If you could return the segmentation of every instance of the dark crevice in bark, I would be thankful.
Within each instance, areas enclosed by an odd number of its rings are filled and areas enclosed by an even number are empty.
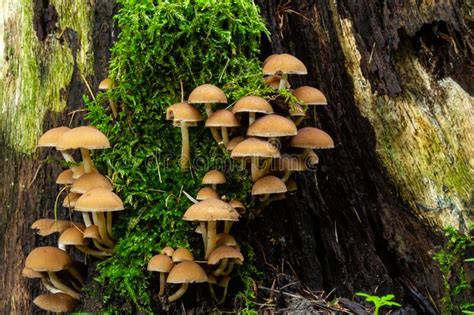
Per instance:
[[[54,6],[50,4],[49,0],[34,0],[34,8],[33,25],[37,36],[40,41],[46,40],[47,36],[55,33],[59,29],[58,22],[58,14]]]

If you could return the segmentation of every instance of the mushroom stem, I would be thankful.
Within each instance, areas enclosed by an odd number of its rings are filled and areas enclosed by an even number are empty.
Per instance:
[[[113,118],[117,118],[118,113],[117,111],[117,107],[115,101],[113,99],[109,99],[109,104],[112,111]]]
[[[311,148],[306,148],[303,153],[302,155],[302,159],[306,159],[308,155],[312,150]]]
[[[64,251],[66,251],[66,245],[63,244],[58,242],[58,248]]]
[[[77,249],[84,253],[85,254],[96,257],[97,258],[103,258],[111,256],[113,254],[100,251],[98,251],[91,249],[84,245],[75,245]]]
[[[75,161],[72,155],[69,150],[62,150],[60,151],[65,161],[68,162],[75,163]]]
[[[303,116],[298,116],[294,121],[295,125],[298,126],[299,126],[299,124],[307,117]]]
[[[219,305],[223,304],[226,298],[227,293],[228,289],[228,285],[227,284],[224,288],[223,294],[222,298],[218,301],[217,302],[218,306]]]
[[[227,127],[221,127],[222,140],[225,146],[227,146],[227,145],[229,141],[228,131]]]
[[[41,279],[41,281],[43,285],[46,289],[47,290],[52,293],[64,293],[64,292],[54,287],[51,283],[48,278],[43,276]]]
[[[106,226],[107,232],[109,236],[113,241],[114,237],[113,239],[112,226],[112,214],[111,212],[107,212],[106,215]]]
[[[258,157],[251,157],[251,171],[252,181],[255,182],[259,179],[259,161]]]
[[[85,174],[92,172],[93,168],[92,160],[91,159],[89,150],[84,148],[80,148],[81,153],[83,161],[84,169]]]
[[[220,263],[218,268],[212,273],[215,277],[221,276],[224,271],[228,265],[228,260],[227,258],[223,258]]]
[[[187,291],[189,284],[187,283],[183,283],[179,289],[172,295],[168,297],[168,301],[171,302],[173,302],[177,300]]]
[[[231,221],[225,221],[224,224],[224,233],[230,234],[229,233],[231,228],[233,224],[233,222]]]
[[[113,252],[112,249],[104,247],[105,246],[102,246],[98,240],[94,239],[92,239],[94,245],[99,251],[107,253],[111,253]]]
[[[160,287],[159,291],[158,296],[162,296],[165,292],[165,281],[166,279],[165,274],[164,272],[160,272]]]
[[[67,270],[81,285],[83,285],[84,279],[82,275],[79,272],[74,266],[70,266]]]
[[[250,112],[249,115],[249,126],[252,125],[256,118],[256,113],[254,112]]]
[[[207,232],[206,223],[204,222],[200,222],[200,226],[201,232],[202,237],[204,246],[204,251],[206,254],[207,250]]]
[[[215,127],[210,127],[212,135],[214,139],[217,143],[219,145],[220,145],[224,142],[221,141],[223,141],[221,135],[219,133],[217,128]]]
[[[223,271],[221,275],[223,276],[227,276],[232,272],[234,265],[234,261],[233,263],[232,261],[228,263],[227,269]]]
[[[62,283],[61,279],[57,276],[55,272],[48,272],[49,278],[51,282],[54,286],[55,287],[63,292],[68,295],[77,300],[81,299],[80,298],[80,294],[67,286],[63,283]]]
[[[101,239],[104,244],[105,245],[111,248],[113,248],[115,244],[109,237],[108,238],[106,224],[104,214],[101,212],[92,212],[94,223],[98,226]]]
[[[279,84],[279,86],[278,90],[281,90],[286,88],[288,78],[288,74],[284,73],[282,73]]]
[[[211,116],[213,112],[212,108],[212,104],[210,103],[206,103],[205,105],[205,109],[207,117],[210,117]]]
[[[92,223],[91,219],[89,215],[90,214],[86,212],[82,212],[82,216],[85,226],[88,227],[92,225]]]
[[[182,140],[182,148],[181,155],[180,166],[182,170],[187,170],[190,168],[189,161],[190,156],[189,139],[189,134],[187,124],[185,121],[181,121],[180,124],[181,128]]]
[[[260,200],[260,202],[265,202],[269,200],[270,196],[270,194],[266,194],[258,200]]]
[[[209,289],[211,297],[217,304],[219,300],[217,299],[213,286],[213,284],[209,282],[208,285],[209,285]]]
[[[206,250],[205,259],[207,260],[209,256],[215,248],[216,246],[216,221],[208,221],[207,234],[207,246]]]
[[[285,170],[283,176],[282,175],[281,179],[285,184],[291,175],[291,171],[289,170]]]

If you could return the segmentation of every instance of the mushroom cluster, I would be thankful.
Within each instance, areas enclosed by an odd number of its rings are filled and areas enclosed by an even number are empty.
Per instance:
[[[67,252],[67,246],[73,247],[87,255],[93,256],[99,259],[104,259],[112,255],[115,242],[112,233],[112,212],[124,209],[121,199],[114,193],[112,184],[106,177],[100,174],[94,166],[90,154],[90,150],[110,148],[110,144],[106,136],[93,126],[82,126],[76,128],[60,127],[51,129],[44,133],[39,140],[38,147],[53,147],[60,151],[70,168],[63,171],[56,177],[56,184],[63,186],[60,192],[67,192],[61,205],[66,209],[80,211],[84,222],[43,218],[37,220],[30,226],[41,236],[46,236],[56,233],[60,234],[57,247],[40,247],[33,250],[26,259],[23,275],[29,278],[41,278],[44,286],[51,294],[42,295],[33,302],[42,309],[54,312],[70,311],[79,298],[83,280]],[[73,149],[79,149],[82,157],[82,163],[76,163],[72,153]]]
[[[158,295],[162,296],[165,292],[165,283],[176,284],[181,284],[181,288],[167,298],[169,302],[177,301],[187,290],[189,283],[208,282],[210,294],[216,304],[224,304],[231,273],[235,264],[242,264],[244,260],[237,242],[230,232],[232,225],[246,209],[241,201],[233,200],[227,204],[216,191],[217,185],[226,183],[226,179],[223,173],[217,170],[209,170],[202,179],[203,186],[197,194],[196,199],[192,198],[194,203],[185,213],[182,219],[198,223],[196,232],[202,236],[205,255],[203,261],[194,261],[193,255],[185,249],[181,248],[174,250],[167,245],[158,255],[153,256],[148,265],[148,270],[160,272],[160,290]],[[223,288],[222,296],[218,299],[213,285],[217,285]]]

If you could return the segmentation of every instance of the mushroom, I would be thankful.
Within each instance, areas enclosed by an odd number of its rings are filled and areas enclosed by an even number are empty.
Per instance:
[[[193,261],[194,261],[194,257],[192,253],[188,250],[184,248],[178,248],[173,252],[172,259],[173,262]]]
[[[173,262],[169,256],[163,254],[159,254],[152,257],[148,264],[147,269],[148,271],[159,272],[160,274],[160,287],[158,295],[159,296],[163,295],[165,291],[165,280],[166,275],[165,274],[170,272],[173,267]]]
[[[180,165],[182,170],[186,170],[190,168],[189,162],[190,158],[190,154],[189,135],[188,127],[193,126],[193,125],[189,123],[196,123],[203,120],[200,112],[190,104],[182,102],[174,104],[167,109],[166,119],[174,121],[172,122],[178,123],[181,129],[182,139],[182,147]]]
[[[306,116],[306,111],[300,104],[294,103],[289,105],[289,113],[294,122],[297,127]]]
[[[271,87],[272,89],[277,90],[278,90],[280,85],[281,77],[280,75],[269,75],[271,76],[266,76],[264,79],[265,84]],[[284,88],[289,89],[290,87],[288,82],[287,81],[284,87]]]
[[[287,192],[287,188],[285,184],[281,179],[277,177],[272,175],[267,176],[263,177],[254,183],[251,194],[256,196],[263,195],[263,198],[259,199],[263,202],[269,198],[270,194],[274,194],[283,193]]]
[[[69,185],[73,183],[74,182],[73,175],[73,171],[72,169],[68,169],[63,171],[57,176],[56,180],[56,184],[61,185]]]
[[[222,298],[216,302],[218,303],[216,304],[220,305],[224,303],[225,301],[228,289],[229,281],[230,283],[231,277],[229,276],[225,276],[225,277],[221,279],[218,283],[218,287],[219,286],[224,288]]]
[[[38,272],[26,267],[24,267],[21,275],[22,277],[32,279],[41,279],[41,281],[43,285],[46,289],[47,290],[52,293],[56,293],[63,292],[53,286],[49,280],[49,279],[44,273]]]
[[[242,264],[244,260],[244,258],[240,251],[233,247],[227,246],[220,246],[215,249],[209,256],[208,261],[208,265],[215,265],[220,263],[218,267],[212,274],[217,277],[222,275],[224,271],[227,267],[230,260],[237,263]]]
[[[212,104],[219,103],[227,104],[227,99],[225,95],[222,90],[215,86],[210,84],[204,84],[195,88],[190,94],[187,101],[191,104],[196,104],[198,103],[205,104],[205,109],[208,118],[213,114],[212,108]],[[222,141],[217,129],[212,127],[211,130],[214,139],[219,143]]]
[[[255,181],[262,176],[262,174],[266,168],[265,166],[262,170],[260,167],[259,158],[278,158],[280,155],[279,149],[269,142],[251,137],[253,138],[248,138],[235,146],[231,153],[231,158],[240,158],[251,157],[251,172],[252,180]],[[252,126],[256,124],[254,123]]]
[[[92,172],[93,166],[90,155],[89,150],[99,149],[110,148],[110,144],[106,136],[100,131],[96,128],[91,126],[80,126],[72,129],[64,133],[59,139],[56,146],[58,150],[80,149],[83,161],[84,168],[85,174]]]
[[[289,119],[279,115],[274,114],[270,114],[262,117],[258,119],[248,128],[247,132],[247,136],[252,136],[272,138],[279,137],[293,136],[297,134],[297,130],[296,126],[293,121]]]
[[[62,293],[53,293],[49,294],[44,294],[40,295],[33,300],[33,303],[40,308],[48,312],[63,313],[68,313],[74,310],[77,303],[75,299],[66,294]]]
[[[234,247],[239,250],[239,246],[237,242],[234,237],[227,233],[218,233],[216,237],[216,246],[218,247],[223,246],[227,246]]]
[[[300,105],[316,106],[323,105],[327,105],[327,100],[323,93],[319,90],[313,87],[307,86],[301,86],[294,90],[292,93],[298,100],[300,102]],[[295,120],[295,124],[298,125],[304,119],[305,115],[302,115]],[[293,104],[293,106],[297,106],[298,104]]]
[[[38,147],[56,147],[58,151],[60,151],[65,161],[68,162],[74,163],[75,161],[69,150],[65,149],[58,149],[57,144],[62,135],[67,132],[71,130],[70,128],[64,126],[60,126],[62,127],[53,128],[47,131],[42,135],[38,141]]]
[[[238,120],[230,110],[218,110],[208,117],[205,123],[205,127],[216,128],[221,128],[221,138],[225,147],[229,142],[228,128],[239,127],[240,123]],[[214,139],[219,143],[218,139]]]
[[[111,221],[105,219],[104,212],[120,211],[124,209],[123,203],[119,196],[107,189],[101,188],[94,188],[85,193],[76,201],[75,210],[82,211],[92,212],[93,216],[94,224],[98,225],[100,236],[105,245],[112,248],[114,245],[114,241],[110,239],[109,235],[111,230],[112,230]]]
[[[112,254],[93,250],[86,246],[89,244],[88,239],[83,236],[83,229],[79,229],[75,227],[71,227],[63,232],[59,238],[58,243],[60,246],[64,246],[64,250],[66,245],[73,245],[79,250],[85,254],[93,256],[102,259],[107,256],[111,256]]]
[[[206,260],[210,254],[215,248],[216,244],[216,221],[238,221],[239,214],[237,212],[232,206],[225,202],[218,199],[208,199],[192,205],[184,214],[183,219],[187,221],[194,221],[207,222],[207,242],[205,258]]]
[[[173,253],[174,253],[174,249],[173,248],[169,246],[165,246],[160,252],[160,254],[164,254],[170,257],[172,257]]]
[[[246,212],[246,208],[244,204],[241,201],[233,199],[229,203],[240,215],[244,214]]]
[[[233,106],[232,111],[235,114],[241,113],[245,113],[245,112],[249,113],[249,121],[248,125],[250,126],[254,122],[256,117],[256,113],[269,114],[273,114],[273,109],[271,105],[264,98],[257,96],[246,96],[242,98]]]
[[[83,238],[88,239],[92,239],[92,241],[95,247],[100,251],[104,253],[112,253],[112,249],[102,246],[103,242],[100,236],[99,228],[98,226],[94,224],[84,229],[83,234]]]
[[[218,194],[213,188],[207,187],[202,187],[198,192],[196,196],[196,200],[200,201],[208,199],[219,199],[219,195]]]
[[[173,284],[181,284],[181,287],[175,293],[168,297],[168,302],[173,302],[179,299],[186,291],[190,283],[198,283],[207,282],[208,280],[207,276],[204,270],[197,263],[189,261],[185,261],[180,263],[173,267],[169,274],[166,282]]]
[[[62,291],[75,299],[79,300],[80,294],[67,286],[61,280],[57,275],[56,272],[63,270],[67,270],[75,278],[82,283],[82,277],[75,268],[69,255],[64,251],[55,247],[49,246],[34,248],[27,257],[25,261],[25,267],[29,268],[35,271],[42,272],[47,272],[51,282],[56,288]]]
[[[307,74],[307,70],[304,64],[297,58],[289,54],[279,54],[268,59],[266,63],[264,63],[263,67],[263,71],[264,75],[272,75],[281,74],[281,77],[279,85],[279,90],[286,88],[288,80],[288,75],[291,74],[303,75]]]
[[[211,185],[214,190],[216,190],[216,185],[218,184],[222,184],[226,183],[226,179],[224,174],[221,172],[217,170],[210,170],[203,176],[202,183],[204,185]]]
[[[31,228],[37,230],[36,233],[41,236],[47,236],[57,232],[61,233],[72,226],[76,226],[80,227],[84,225],[79,223],[75,223],[67,220],[58,220],[47,218],[43,218],[37,220],[32,223]]]
[[[102,91],[106,91],[115,87],[115,83],[112,79],[108,77],[100,82],[98,88],[98,89]],[[113,99],[109,97],[109,101],[110,107],[112,111],[113,117],[116,118],[118,114],[116,105]]]
[[[98,172],[92,172],[94,173],[83,174],[79,179],[75,180],[73,184],[70,189],[70,191],[79,194],[83,194],[88,191],[95,188],[101,188],[106,189],[112,191],[113,189],[112,185],[109,180]],[[85,224],[87,227],[93,224],[87,212],[82,212],[82,216]]]
[[[331,137],[327,133],[320,129],[312,127],[304,127],[306,128],[299,129],[297,135],[292,137],[289,146],[299,148],[304,148],[305,150],[302,156],[304,160],[313,149],[329,149],[334,148],[334,143]]]
[[[62,206],[66,208],[74,208],[75,204],[77,200],[81,195],[76,193],[71,192],[67,194],[63,201]]]
[[[245,140],[245,138],[241,136],[238,136],[231,139],[230,140],[227,145],[226,148],[228,151],[232,151],[236,145],[244,140]]]

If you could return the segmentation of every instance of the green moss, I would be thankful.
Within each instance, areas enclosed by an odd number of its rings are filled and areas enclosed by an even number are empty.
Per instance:
[[[146,271],[147,261],[165,245],[190,247],[197,256],[202,256],[199,237],[193,235],[191,224],[182,220],[182,215],[190,205],[183,191],[193,195],[198,191],[203,174],[210,168],[217,168],[226,172],[229,181],[219,192],[230,197],[246,198],[251,186],[247,172],[240,171],[225,153],[215,145],[209,131],[201,124],[190,131],[193,166],[191,172],[182,172],[179,167],[181,139],[179,130],[165,119],[166,108],[181,99],[179,83],[183,83],[185,98],[198,84],[213,83],[225,90],[230,103],[249,93],[259,94],[266,93],[258,59],[260,35],[267,31],[252,0],[232,1],[148,1],[120,0],[121,8],[116,18],[122,33],[113,47],[109,75],[118,82],[118,87],[107,95],[99,95],[95,102],[88,102],[90,122],[106,133],[114,147],[101,153],[96,159],[102,168],[106,168],[126,206],[116,225],[116,235],[121,235],[113,257],[100,264],[98,280],[104,289],[104,305],[115,305],[109,311],[122,313],[151,312],[150,283],[155,275]],[[252,299],[248,285],[255,274],[250,249],[243,252],[247,262],[238,272],[246,303],[243,307],[250,308]],[[118,119],[113,121],[104,106],[107,96],[117,100],[120,112]]]
[[[7,136],[8,144],[16,150],[23,153],[31,153],[35,148],[37,139],[42,132],[44,114],[48,111],[62,111],[66,106],[66,99],[61,95],[61,91],[66,90],[72,78],[74,67],[74,55],[66,40],[63,45],[58,38],[60,33],[67,27],[76,30],[80,39],[80,44],[78,66],[86,74],[91,73],[93,61],[90,39],[92,20],[92,3],[80,1],[71,6],[69,1],[51,1],[59,14],[59,25],[61,29],[58,34],[49,37],[43,42],[39,42],[33,27],[33,5],[31,1],[22,0],[21,5],[15,6],[17,12],[13,11],[6,14],[7,20],[4,40],[6,51],[5,60],[1,60],[3,67],[1,74],[2,81],[0,97],[1,108],[0,115],[0,131]]]

